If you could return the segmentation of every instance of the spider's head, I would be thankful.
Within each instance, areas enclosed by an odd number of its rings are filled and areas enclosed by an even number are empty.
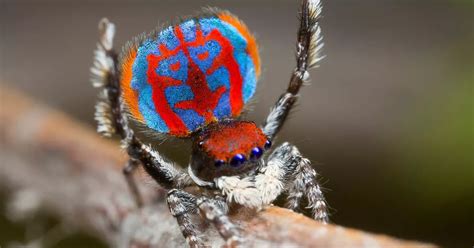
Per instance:
[[[262,131],[255,123],[248,121],[239,121],[229,120],[213,124],[202,131],[195,138],[193,144],[193,150],[190,168],[192,174],[198,179],[209,182],[221,176],[230,176],[245,173],[256,169],[261,162],[261,158],[266,149],[270,148],[271,142]]]

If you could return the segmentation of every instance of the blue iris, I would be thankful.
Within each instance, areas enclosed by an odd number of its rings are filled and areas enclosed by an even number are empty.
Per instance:
[[[236,167],[240,166],[241,165],[246,162],[246,157],[242,154],[237,154],[231,159],[230,164],[231,166]]]
[[[260,158],[261,157],[263,153],[263,149],[259,147],[255,147],[251,150],[251,154],[250,157],[252,160],[256,160]]]

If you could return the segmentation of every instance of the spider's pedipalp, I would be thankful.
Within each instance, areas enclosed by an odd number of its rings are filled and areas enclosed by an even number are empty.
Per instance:
[[[261,208],[263,205],[262,198],[259,191],[255,186],[254,178],[250,177],[245,177],[241,178],[238,176],[223,176],[216,179],[215,180],[216,187],[221,190],[222,194],[226,196],[228,202],[234,202],[241,205],[251,208]]]

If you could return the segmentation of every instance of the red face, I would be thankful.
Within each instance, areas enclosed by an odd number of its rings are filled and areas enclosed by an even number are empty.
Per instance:
[[[220,176],[237,174],[253,169],[259,161],[265,150],[269,148],[271,144],[263,132],[255,123],[248,121],[226,121],[215,124],[209,127],[201,133],[198,137],[194,148],[192,169],[196,176],[202,179],[207,180]]]

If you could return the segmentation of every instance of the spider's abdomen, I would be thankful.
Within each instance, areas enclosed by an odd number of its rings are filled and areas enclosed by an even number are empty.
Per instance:
[[[154,35],[150,36],[126,51],[122,63],[122,81],[123,97],[134,118],[158,132],[181,137],[186,137],[204,125],[231,117],[239,116],[244,105],[254,94],[260,65],[256,43],[254,38],[249,32],[243,23],[233,16],[226,12],[209,13],[187,20],[177,25],[171,26]]]

